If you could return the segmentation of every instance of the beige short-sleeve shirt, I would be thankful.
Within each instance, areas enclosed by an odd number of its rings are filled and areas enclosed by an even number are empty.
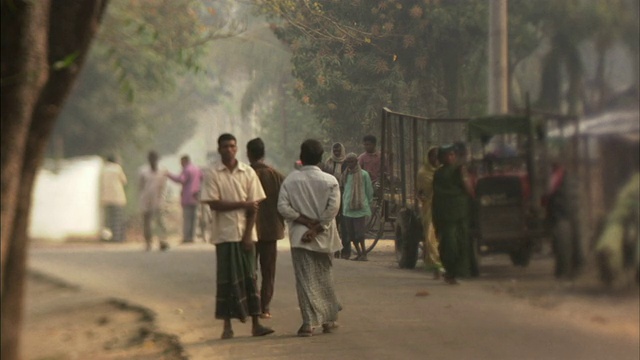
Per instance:
[[[256,172],[248,165],[238,161],[236,168],[230,171],[221,161],[204,170],[204,181],[201,189],[201,201],[205,202],[222,200],[234,202],[247,201],[260,201],[267,198]],[[217,244],[227,242],[240,242],[246,226],[246,210],[239,209],[230,211],[218,211],[212,210],[212,243]],[[251,237],[252,241],[258,241],[255,225]]]

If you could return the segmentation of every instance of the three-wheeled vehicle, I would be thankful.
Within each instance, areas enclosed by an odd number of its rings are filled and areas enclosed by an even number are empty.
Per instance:
[[[425,237],[416,191],[417,172],[426,159],[426,150],[432,146],[456,143],[463,143],[468,151],[465,165],[468,169],[475,193],[471,201],[470,241],[477,257],[479,252],[503,252],[509,254],[514,265],[527,266],[533,250],[537,248],[538,240],[544,231],[543,213],[539,207],[539,200],[546,184],[545,176],[540,175],[545,167],[539,134],[544,134],[541,124],[535,124],[529,115],[511,115],[465,119],[431,119],[395,112],[384,107],[382,114],[381,159],[383,163],[375,199],[374,213],[369,222],[369,250],[373,249],[380,238],[394,239],[397,258],[400,268],[415,268],[419,255],[420,246]]]

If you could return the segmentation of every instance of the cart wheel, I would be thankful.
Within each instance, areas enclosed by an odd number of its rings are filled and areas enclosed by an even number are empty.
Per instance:
[[[528,242],[516,250],[510,251],[509,255],[513,265],[518,266],[526,267],[529,265],[531,256],[532,254],[532,250],[529,242]]]
[[[480,269],[481,257],[479,241],[478,237],[471,237],[470,242],[471,240],[471,248],[472,246],[471,254],[471,267],[470,272],[472,277],[478,277],[480,274]]]
[[[415,268],[418,258],[418,248],[419,244],[424,237],[421,222],[417,216],[411,211],[407,209],[404,209],[400,211],[395,231],[396,236],[395,243],[396,256],[400,268],[412,269]]]
[[[555,268],[554,273],[557,278],[571,275],[572,249],[571,239],[573,232],[571,225],[568,220],[560,219],[553,230],[553,247],[555,262]]]
[[[385,217],[384,215],[385,207],[382,201],[378,201],[374,201],[375,206],[372,210],[372,216],[368,218],[366,226],[367,228],[365,239],[365,252],[368,253],[375,247],[382,235],[384,231],[384,221]]]

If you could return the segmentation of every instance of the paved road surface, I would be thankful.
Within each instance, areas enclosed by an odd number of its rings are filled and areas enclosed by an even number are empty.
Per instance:
[[[416,270],[399,270],[394,263],[390,244],[379,244],[366,262],[335,260],[335,273],[338,293],[344,308],[340,316],[340,328],[333,334],[319,334],[310,338],[295,337],[300,321],[288,244],[283,240],[280,244],[275,295],[272,305],[273,319],[264,322],[276,329],[275,335],[262,338],[250,338],[250,324],[234,323],[236,339],[220,341],[222,322],[214,319],[215,270],[215,251],[213,246],[205,244],[175,246],[168,252],[143,252],[141,244],[112,244],[49,246],[36,246],[30,251],[29,267],[98,293],[148,307],[158,314],[158,324],[161,330],[179,336],[191,359],[425,359],[640,359],[638,335],[638,296],[615,297],[584,292],[567,296],[566,284],[554,283],[549,274],[549,259],[535,259],[529,269],[512,268],[504,257],[483,258],[484,278],[452,286],[431,279],[429,274]]]

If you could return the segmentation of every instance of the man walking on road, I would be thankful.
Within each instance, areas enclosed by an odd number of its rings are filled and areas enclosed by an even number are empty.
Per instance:
[[[222,161],[213,164],[206,172],[202,190],[201,201],[208,204],[212,210],[212,241],[216,246],[217,285],[216,296],[216,318],[224,320],[222,339],[231,339],[234,335],[231,324],[232,317],[244,322],[248,316],[252,317],[252,336],[261,336],[272,334],[273,330],[260,324],[261,306],[257,288],[254,243],[257,239],[255,224],[259,202],[266,198],[258,177],[252,168],[236,159],[237,147],[236,137],[225,132],[218,139],[218,151]]]
[[[154,230],[158,233],[161,251],[167,250],[169,246],[166,240],[166,230],[161,211],[166,182],[166,177],[167,171],[158,167],[159,155],[154,151],[150,151],[148,155],[148,166],[143,167],[139,176],[139,190],[140,196],[139,203],[140,209],[143,214],[143,229],[146,246],[146,250],[150,251],[152,247],[152,241]],[[154,227],[152,223],[156,223]]]
[[[182,185],[181,198],[181,204],[183,211],[183,243],[193,243],[196,217],[196,211],[202,174],[199,168],[192,164],[188,155],[183,155],[181,159],[182,172],[178,175],[168,174],[169,179]]]
[[[319,166],[324,149],[319,141],[310,139],[302,142],[300,157],[303,167],[289,174],[282,185],[278,201],[278,210],[284,217],[288,225],[299,306],[301,310],[303,323],[297,334],[303,337],[312,336],[314,327],[321,325],[325,333],[331,332],[341,308],[334,290],[332,267],[333,254],[342,248],[335,221],[335,217],[339,209],[340,199],[339,184],[335,177],[322,171]]]
[[[260,203],[257,216],[256,225],[258,240],[256,244],[257,256],[259,261],[262,280],[260,293],[262,309],[262,318],[271,318],[270,305],[274,290],[277,254],[277,240],[284,239],[284,220],[277,210],[278,196],[284,177],[281,173],[264,163],[265,151],[265,144],[259,137],[247,142],[247,150],[249,161],[259,178],[266,195],[266,199]]]

